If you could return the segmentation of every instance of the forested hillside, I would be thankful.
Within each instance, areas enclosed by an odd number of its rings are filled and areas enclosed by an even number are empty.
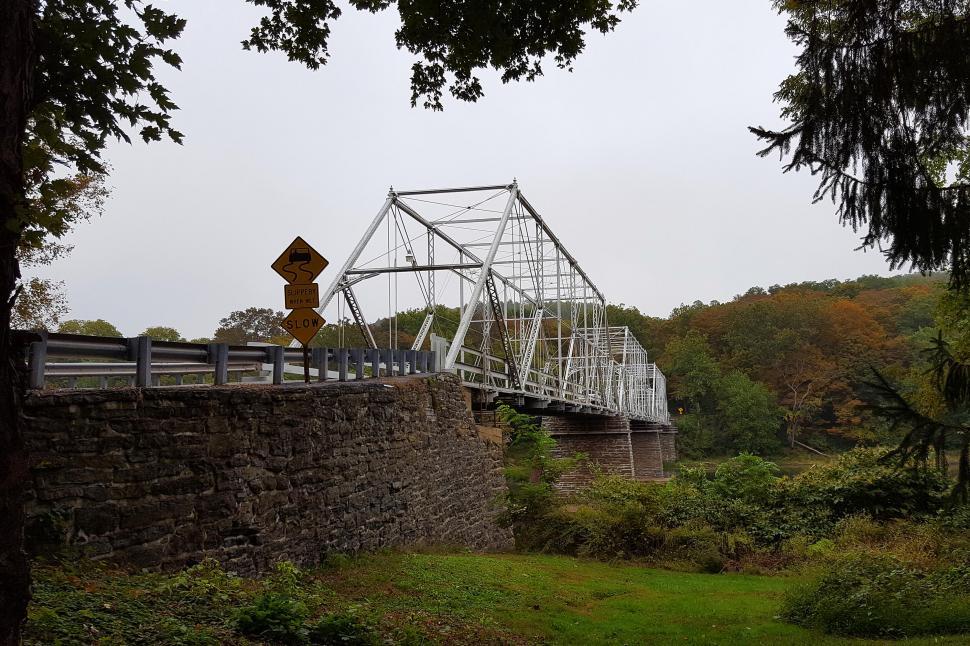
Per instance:
[[[865,408],[874,399],[866,383],[873,381],[873,367],[901,386],[911,399],[927,409],[937,405],[926,375],[927,365],[922,352],[941,328],[953,342],[964,336],[966,306],[945,291],[946,277],[913,275],[890,278],[870,276],[843,282],[832,280],[751,289],[727,303],[695,303],[678,308],[666,319],[643,317],[635,307],[610,307],[610,324],[629,324],[668,376],[672,410],[684,413],[678,417],[683,449],[693,455],[749,451],[766,454],[783,442],[803,441],[814,446],[845,447],[860,443],[892,442],[896,440]]]

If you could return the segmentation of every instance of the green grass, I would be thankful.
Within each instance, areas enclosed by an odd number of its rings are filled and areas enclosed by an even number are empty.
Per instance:
[[[263,588],[283,589],[306,603],[314,617],[327,612],[351,613],[372,622],[387,641],[410,643],[484,644],[495,643],[592,644],[783,644],[871,644],[880,642],[831,638],[783,622],[776,618],[783,591],[798,581],[787,577],[728,574],[715,575],[683,573],[554,556],[444,554],[380,554],[345,560],[339,565],[306,573],[295,583],[272,578],[257,582],[228,578],[215,571],[175,575],[127,574],[93,566],[42,566],[35,569],[36,588],[27,630],[27,644],[60,643],[249,643],[233,632],[232,612]],[[905,644],[966,643],[965,637],[933,640],[909,640]]]

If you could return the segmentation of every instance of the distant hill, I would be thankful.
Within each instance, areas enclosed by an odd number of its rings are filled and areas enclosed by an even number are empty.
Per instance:
[[[849,281],[830,280],[752,288],[727,303],[697,301],[675,309],[668,318],[647,317],[631,306],[611,306],[608,311],[610,323],[628,325],[669,378],[668,390],[677,405],[690,414],[710,413],[696,394],[704,377],[697,368],[708,355],[721,373],[738,371],[767,387],[783,409],[785,427],[823,444],[833,445],[892,440],[859,406],[867,399],[865,383],[874,367],[906,385],[916,397],[925,386],[920,351],[938,326],[938,307],[947,284],[946,274],[930,276],[910,275],[893,277],[865,276]]]

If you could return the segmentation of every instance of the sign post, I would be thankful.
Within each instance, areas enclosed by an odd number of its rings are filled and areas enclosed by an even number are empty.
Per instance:
[[[270,267],[288,282],[284,287],[285,308],[292,310],[280,325],[303,345],[304,377],[306,383],[310,383],[309,366],[310,360],[309,343],[326,322],[315,310],[319,305],[319,285],[313,281],[329,263],[324,257],[300,237],[297,237]]]

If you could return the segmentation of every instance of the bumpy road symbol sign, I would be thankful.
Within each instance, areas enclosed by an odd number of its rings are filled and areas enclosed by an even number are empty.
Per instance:
[[[301,308],[293,311],[282,321],[281,326],[290,334],[305,346],[314,337],[324,324],[325,320],[315,310],[308,308]]]
[[[290,284],[307,284],[312,282],[329,263],[324,257],[300,237],[297,237],[276,261],[272,264],[272,268]]]

